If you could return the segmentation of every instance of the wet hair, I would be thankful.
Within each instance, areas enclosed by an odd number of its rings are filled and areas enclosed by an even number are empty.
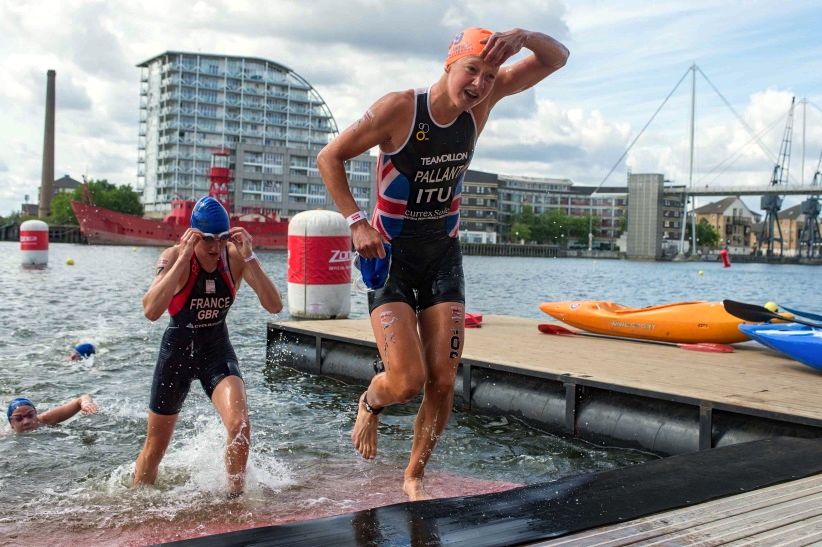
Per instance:
[[[36,410],[36,408],[32,402],[28,399],[23,397],[19,397],[12,400],[8,406],[7,411],[7,418],[10,423],[11,417],[16,409],[22,406],[29,406]]]

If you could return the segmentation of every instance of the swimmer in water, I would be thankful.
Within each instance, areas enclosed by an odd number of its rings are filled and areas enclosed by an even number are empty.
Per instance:
[[[31,400],[23,397],[16,398],[10,402],[7,408],[7,418],[12,429],[16,433],[22,433],[34,430],[43,425],[55,425],[67,420],[80,412],[84,414],[94,414],[99,410],[90,395],[84,394],[68,402],[39,414]]]
[[[225,319],[243,279],[254,290],[263,308],[273,314],[282,310],[281,296],[275,285],[263,270],[253,250],[251,235],[242,227],[230,227],[229,216],[222,204],[213,197],[207,196],[200,199],[193,208],[189,227],[176,245],[163,251],[157,265],[156,277],[143,298],[144,315],[151,321],[158,320],[167,309],[171,319],[163,337],[154,373],[149,404],[146,441],[135,463],[134,486],[155,484],[159,465],[170,442],[178,416],[193,380],[197,379],[219,414],[228,434],[224,458],[229,484],[229,496],[242,494],[251,437],[245,387],[234,350],[230,341]]]
[[[422,402],[415,420],[410,459],[404,473],[403,491],[412,501],[429,498],[423,486],[424,469],[451,413],[454,382],[464,344],[464,281],[459,238],[459,206],[464,175],[473,156],[475,144],[493,108],[502,98],[527,90],[565,65],[569,52],[562,44],[545,34],[519,29],[498,32],[470,27],[459,33],[449,46],[441,76],[431,87],[388,93],[371,106],[360,119],[334,139],[317,156],[318,169],[339,211],[348,219],[356,252],[363,259],[386,258],[386,242],[392,247],[387,280],[368,294],[371,323],[385,371],[377,374],[358,401],[356,419],[351,437],[355,449],[367,460],[376,457],[379,414],[386,406],[405,403],[423,391]],[[360,211],[349,187],[344,163],[376,146],[381,150],[377,164],[377,205],[371,216]],[[532,54],[508,66],[501,65],[525,47]]]
[[[72,353],[70,354],[69,359],[73,361],[77,361],[90,358],[92,355],[96,354],[96,350],[95,346],[91,343],[81,343],[76,345],[73,349]]]

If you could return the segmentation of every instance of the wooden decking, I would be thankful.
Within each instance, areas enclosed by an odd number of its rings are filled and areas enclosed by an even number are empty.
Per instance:
[[[536,326],[542,321],[506,316],[485,316],[482,329],[467,329],[463,359],[468,362],[491,364],[560,379],[578,380],[593,385],[618,388],[627,391],[656,394],[668,399],[703,402],[715,408],[749,409],[754,414],[792,417],[792,421],[818,426],[822,425],[822,374],[810,368],[751,342],[736,345],[735,353],[710,353],[684,350],[675,346],[586,336],[547,335],[539,332]],[[373,345],[374,341],[369,322],[365,320],[331,320],[327,321],[290,321],[277,323],[285,328],[332,339],[344,340],[363,345]]]
[[[685,508],[579,533],[536,545],[552,546],[569,545],[577,546],[672,545],[719,545],[752,546],[759,545],[802,546],[822,543],[822,474]]]

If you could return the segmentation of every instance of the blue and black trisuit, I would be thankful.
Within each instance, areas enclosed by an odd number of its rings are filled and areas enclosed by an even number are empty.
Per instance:
[[[463,112],[449,125],[438,125],[430,113],[430,90],[416,89],[415,94],[415,115],[406,140],[396,151],[388,153],[381,152],[377,164],[377,179],[378,197],[371,223],[392,246],[391,266],[388,279],[383,287],[369,293],[369,311],[387,302],[406,302],[417,312],[443,302],[464,303],[464,282],[461,251],[458,238],[460,218],[459,209],[463,179],[473,154],[477,133],[474,117],[470,111]]]

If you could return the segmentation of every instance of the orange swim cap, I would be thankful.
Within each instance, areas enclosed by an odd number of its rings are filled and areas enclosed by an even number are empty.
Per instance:
[[[460,58],[471,55],[480,55],[485,47],[485,43],[481,43],[494,33],[487,29],[476,27],[470,27],[457,34],[450,44],[445,63],[446,68]]]

